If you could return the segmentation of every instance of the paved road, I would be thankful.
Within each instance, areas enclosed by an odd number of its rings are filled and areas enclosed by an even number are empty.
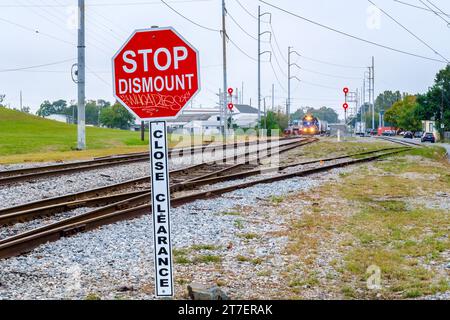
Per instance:
[[[412,141],[416,143],[418,143],[424,145],[434,145],[442,147],[446,149],[449,161],[450,161],[450,144],[446,143],[442,143],[430,144],[429,142],[425,143],[422,143],[420,139],[415,139],[411,140],[406,138],[405,141]],[[401,138],[395,137],[391,137],[389,138],[393,138],[397,140],[402,141],[405,139]]]

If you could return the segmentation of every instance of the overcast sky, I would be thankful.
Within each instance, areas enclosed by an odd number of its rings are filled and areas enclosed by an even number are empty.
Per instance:
[[[255,16],[260,3],[262,12],[272,12],[272,25],[281,53],[272,37],[274,52],[272,63],[280,83],[276,78],[269,62],[262,63],[262,95],[267,97],[267,105],[271,104],[271,85],[275,84],[275,105],[284,105],[286,100],[287,78],[287,46],[293,46],[304,58],[292,55],[293,61],[306,70],[292,68],[293,74],[305,82],[292,81],[292,110],[307,106],[318,107],[327,105],[342,113],[342,87],[347,86],[354,90],[362,87],[364,73],[371,62],[371,57],[375,56],[376,77],[375,84],[376,93],[389,89],[412,93],[423,92],[432,85],[435,75],[445,64],[400,54],[346,37],[288,15],[255,0],[239,0]],[[19,106],[19,91],[23,90],[23,103],[35,112],[43,100],[65,99],[69,101],[76,98],[77,89],[70,76],[71,65],[76,62],[76,0],[0,0],[0,93],[6,94],[6,103]],[[104,99],[112,101],[111,58],[134,29],[145,28],[153,25],[174,27],[200,51],[202,92],[196,98],[194,106],[211,107],[216,104],[218,89],[222,87],[222,50],[220,33],[203,29],[187,21],[156,0],[86,0],[87,64],[87,99]],[[362,38],[408,52],[442,60],[439,56],[383,14],[379,16],[366,0],[266,0],[289,11],[334,28]],[[433,13],[407,6],[391,0],[372,0],[380,7],[400,22],[446,58],[450,59],[450,29],[445,22]],[[228,46],[228,85],[240,88],[244,82],[244,100],[256,107],[257,91],[257,63],[242,53],[229,41]],[[241,30],[233,21],[231,16],[253,37],[257,37],[257,21],[242,9],[236,0],[225,0],[230,15],[227,19],[228,34],[232,41],[255,60],[257,53],[257,42]],[[204,26],[213,29],[221,29],[221,0],[173,0],[168,3],[187,17]],[[60,64],[6,73],[4,69],[19,68],[69,60]],[[432,0],[433,4],[450,14],[450,1]],[[309,58],[347,66],[339,67],[313,61]],[[412,5],[425,6],[418,0],[404,0]],[[262,22],[262,31],[270,31],[270,24]],[[262,51],[271,50],[270,43],[262,43]]]

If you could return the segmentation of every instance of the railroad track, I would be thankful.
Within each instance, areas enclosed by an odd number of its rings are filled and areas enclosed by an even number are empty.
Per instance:
[[[82,171],[90,170],[119,165],[135,163],[149,160],[149,152],[141,153],[125,154],[113,156],[98,158],[91,160],[35,167],[21,169],[0,171],[0,185],[24,181],[34,180],[40,178]],[[197,153],[215,149],[218,150],[222,148],[237,148],[242,146],[246,147],[259,144],[259,143],[272,142],[272,138],[264,141],[255,141],[230,144],[210,145],[206,145],[188,148],[178,148],[169,150],[169,158],[177,157],[181,157],[188,154],[193,155]],[[284,138],[279,140],[280,142],[284,141],[295,140],[292,138]]]
[[[427,147],[419,143],[411,141],[404,140],[400,140],[395,138],[385,137],[379,137],[378,139],[384,140],[402,145],[406,146],[419,147]]]
[[[192,181],[182,182],[172,186],[175,191],[171,200],[172,207],[176,207],[196,200],[217,197],[225,193],[250,187],[259,184],[265,184],[301,176],[305,176],[330,170],[336,168],[376,160],[382,157],[393,155],[410,149],[412,147],[403,147],[401,148],[389,148],[348,155],[305,162],[295,163],[274,168],[266,168],[236,173],[228,175]],[[77,233],[92,230],[101,226],[151,213],[150,192],[148,192],[120,202],[53,223],[30,230],[5,239],[0,240],[0,258],[6,258],[28,252],[40,245],[50,241],[55,241],[61,238],[73,235]],[[182,194],[179,190],[185,191],[191,189],[224,181],[240,179],[273,171],[275,175],[228,186],[205,190],[188,194]],[[298,167],[314,163],[318,163],[316,167],[304,169]],[[348,159],[341,162],[331,163],[339,159]],[[289,168],[289,172],[284,171]]]
[[[120,183],[71,194],[32,202],[4,209],[0,209],[0,225],[4,225],[27,221],[34,218],[42,216],[47,216],[81,207],[92,207],[120,202],[150,192],[150,176],[146,176],[141,178],[131,180]],[[248,170],[255,167],[256,158],[251,157],[257,155],[259,161],[271,156],[272,152],[277,153],[282,153],[317,141],[317,139],[311,138],[308,139],[300,139],[289,141],[278,148],[271,150],[273,146],[269,145],[265,148],[247,152],[243,154],[236,154],[232,156],[225,156],[217,162],[206,162],[175,170],[170,171],[171,189],[180,191],[180,184],[200,180],[231,173],[240,170]],[[128,192],[117,193],[128,189]]]

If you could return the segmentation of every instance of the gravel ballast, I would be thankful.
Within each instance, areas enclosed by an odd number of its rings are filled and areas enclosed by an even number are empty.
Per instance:
[[[150,215],[133,220],[121,222],[38,247],[29,254],[0,261],[0,299],[83,299],[92,294],[101,298],[114,299],[122,296],[135,299],[153,299],[153,280],[152,225]],[[284,196],[292,192],[312,190],[324,182],[337,179],[340,173],[352,170],[352,168],[334,170],[328,173],[256,186],[226,194],[220,198],[197,201],[171,210],[172,239],[174,248],[187,250],[195,245],[202,244],[212,245],[216,248],[213,252],[207,251],[191,252],[190,255],[214,255],[220,257],[220,263],[216,264],[203,263],[188,265],[175,263],[175,279],[182,279],[186,269],[196,268],[196,278],[191,280],[199,282],[210,281],[212,275],[222,280],[233,274],[233,282],[239,274],[243,286],[235,285],[225,288],[233,298],[249,298],[253,295],[245,287],[245,279],[252,279],[251,273],[239,271],[245,269],[245,261],[237,261],[236,256],[245,256],[250,254],[261,261],[252,272],[265,268],[278,268],[284,263],[280,254],[287,240],[284,236],[274,237],[267,234],[283,229],[286,221],[276,214],[267,214],[263,208],[271,198]],[[252,214],[243,216],[226,213],[242,207],[250,208]],[[177,298],[183,297],[184,286],[181,281],[176,283]],[[244,234],[256,234],[259,239],[257,244],[240,236]],[[277,283],[277,276],[267,277],[266,281]]]

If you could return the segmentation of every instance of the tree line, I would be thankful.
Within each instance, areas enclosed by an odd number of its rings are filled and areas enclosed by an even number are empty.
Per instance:
[[[380,111],[384,113],[385,126],[390,126],[409,131],[422,131],[422,121],[428,120],[436,122],[436,127],[440,128],[443,123],[445,130],[449,132],[450,124],[450,66],[439,71],[436,75],[433,86],[429,88],[426,93],[410,94],[397,91],[385,91],[378,96],[375,102],[375,127],[378,127]],[[367,124],[371,124],[372,115],[368,104],[362,107],[365,114],[363,121]],[[359,121],[361,115],[359,112],[354,121]]]
[[[87,100],[85,107],[85,121],[87,125],[101,126],[109,128],[129,129],[135,120],[134,116],[125,109],[121,104],[117,102],[113,104],[100,98],[99,100]],[[76,123],[77,119],[77,105],[72,101],[69,106],[66,100],[61,99],[52,102],[45,100],[40,106],[36,114],[42,117],[46,117],[53,114],[66,116],[69,123]]]

